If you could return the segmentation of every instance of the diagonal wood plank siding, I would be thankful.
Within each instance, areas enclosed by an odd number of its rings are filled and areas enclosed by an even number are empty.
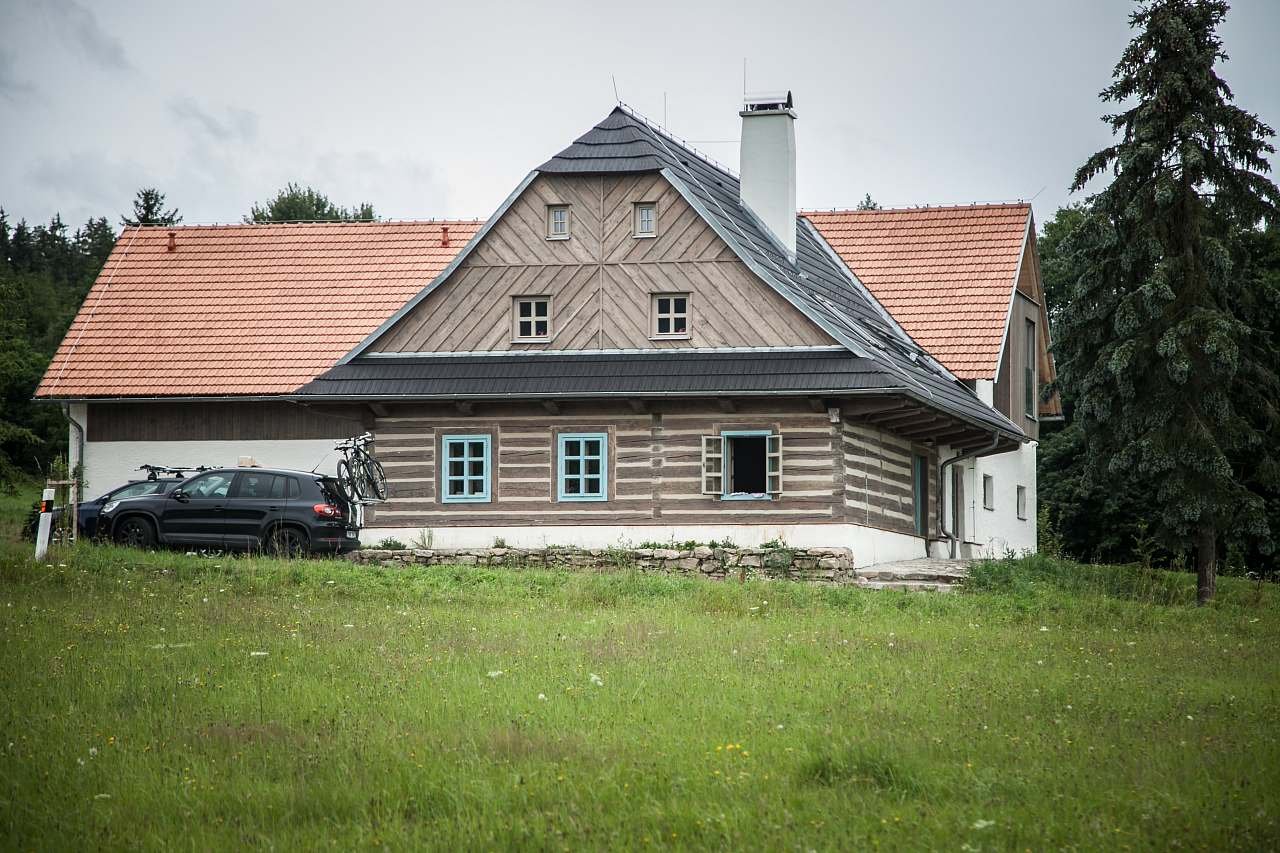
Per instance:
[[[669,183],[658,174],[603,177],[543,175],[533,181],[446,282],[377,341],[373,349],[384,352],[755,346],[829,345],[833,340],[749,271]],[[650,340],[650,294],[659,292],[691,293],[690,339],[686,340]],[[511,299],[518,295],[551,297],[552,341],[545,343],[519,343],[511,341]],[[570,204],[570,240],[546,240],[546,205]],[[651,239],[633,237],[633,205],[649,201],[657,206],[657,235]]]

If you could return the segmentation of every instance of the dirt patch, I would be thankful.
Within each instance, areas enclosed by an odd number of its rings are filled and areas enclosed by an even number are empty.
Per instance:
[[[233,744],[249,744],[288,743],[300,745],[306,740],[305,736],[275,722],[263,723],[211,723],[198,731],[199,738]]]
[[[475,742],[477,751],[481,754],[497,760],[513,761],[538,760],[558,763],[572,759],[579,760],[593,752],[592,748],[577,735],[554,736],[543,732],[528,731],[510,727],[489,730]]]

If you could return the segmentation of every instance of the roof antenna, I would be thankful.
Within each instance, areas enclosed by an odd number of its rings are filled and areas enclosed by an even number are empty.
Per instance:
[[[611,79],[613,87],[616,102],[621,106],[621,100],[619,95],[615,76],[611,74]]]
[[[669,128],[667,112],[668,114],[667,105],[667,92],[664,90],[663,97],[663,128]]]
[[[747,89],[747,59],[745,56],[743,59],[743,101],[745,104]]]

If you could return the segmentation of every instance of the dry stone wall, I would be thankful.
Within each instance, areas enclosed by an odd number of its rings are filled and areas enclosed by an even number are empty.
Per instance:
[[[497,548],[449,549],[359,550],[348,557],[357,563],[390,567],[453,565],[520,568],[566,568],[589,571],[607,571],[628,569],[698,576],[714,579],[758,577],[832,583],[847,583],[854,577],[853,554],[848,548],[726,548],[701,546],[687,549],[577,549],[552,547],[536,549]]]

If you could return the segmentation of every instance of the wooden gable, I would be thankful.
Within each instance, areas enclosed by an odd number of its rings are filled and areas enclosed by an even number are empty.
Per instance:
[[[1026,418],[1023,405],[1025,390],[1023,363],[1028,331],[1028,321],[1035,324],[1036,334],[1038,394],[1048,384],[1056,380],[1056,371],[1050,350],[1050,330],[1040,275],[1040,266],[1034,233],[1032,229],[1027,238],[1013,295],[994,392],[996,408],[1016,423],[1031,437],[1038,438],[1038,421],[1061,418],[1062,413],[1061,398],[1056,392],[1047,399],[1037,396],[1037,419]]]
[[[378,352],[442,352],[794,346],[832,345],[836,341],[748,269],[707,223],[659,173],[608,176],[538,175],[447,278],[383,334],[369,349]],[[651,297],[659,292],[689,294],[689,338],[679,340],[655,339],[650,335]],[[513,341],[512,303],[520,297],[543,296],[550,298],[551,338],[545,343]],[[656,204],[656,237],[634,236],[634,211],[637,203]],[[569,205],[569,239],[548,239],[548,205]]]

